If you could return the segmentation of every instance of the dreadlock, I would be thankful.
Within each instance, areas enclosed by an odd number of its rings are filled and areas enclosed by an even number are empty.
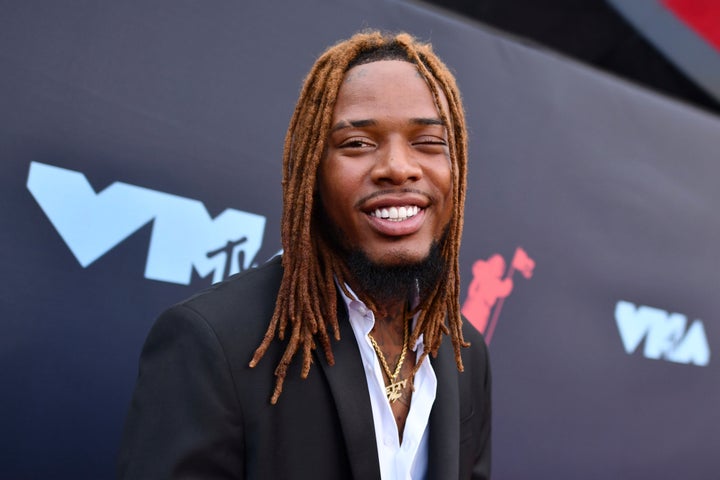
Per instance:
[[[441,250],[444,266],[443,279],[430,289],[413,312],[418,314],[416,325],[410,337],[410,346],[422,335],[424,339],[424,353],[416,363],[415,372],[428,353],[436,357],[443,335],[449,335],[453,345],[458,371],[463,371],[460,349],[469,345],[463,338],[459,303],[460,281],[458,262],[466,184],[467,148],[465,119],[460,96],[454,77],[432,50],[431,45],[420,42],[407,33],[389,35],[376,31],[364,31],[329,48],[319,57],[306,78],[285,138],[283,161],[283,209],[281,229],[284,272],[273,316],[263,339],[249,364],[253,368],[263,356],[273,339],[284,340],[289,336],[284,353],[275,370],[276,385],[270,401],[275,405],[281,393],[288,366],[297,353],[302,350],[301,378],[307,378],[312,361],[312,352],[319,343],[329,364],[334,364],[329,330],[336,341],[340,339],[337,311],[336,281],[344,289],[349,273],[342,259],[324,236],[313,234],[317,171],[325,151],[337,95],[347,71],[357,64],[387,59],[401,59],[414,64],[429,86],[441,119],[449,130],[449,154],[451,159],[453,212]],[[369,307],[377,311],[371,298],[361,298]],[[442,93],[447,99],[449,111],[445,111],[441,98]]]

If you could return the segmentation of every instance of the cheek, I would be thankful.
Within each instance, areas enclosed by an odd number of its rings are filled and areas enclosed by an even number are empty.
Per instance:
[[[438,173],[436,184],[439,197],[442,198],[442,217],[443,229],[452,217],[454,208],[452,171],[448,168]]]
[[[332,161],[326,158],[322,160],[318,170],[317,189],[321,200],[326,204],[334,201],[332,197],[334,196],[335,188],[334,188],[337,184],[337,179],[335,173],[337,169],[333,167]]]
[[[365,184],[365,179],[367,176],[367,167],[363,162],[344,159],[339,159],[330,157],[323,160],[321,164],[320,171],[321,178],[319,182],[321,193],[328,196],[328,201],[340,202],[352,205],[362,194]]]
[[[449,165],[446,167],[437,169],[434,173],[434,183],[438,191],[438,194],[448,206],[453,202],[453,183],[452,172]]]
[[[324,175],[322,183],[320,181],[319,195],[323,206],[327,209],[337,208],[342,200],[340,196],[340,190],[338,183],[338,179],[331,175]]]
[[[325,159],[319,171],[318,186],[318,195],[320,202],[320,206],[325,210],[325,215],[335,224],[340,225],[346,223],[345,219],[350,218],[353,200],[352,201],[353,190],[352,179],[346,170],[342,169],[338,162],[334,162],[330,159]]]

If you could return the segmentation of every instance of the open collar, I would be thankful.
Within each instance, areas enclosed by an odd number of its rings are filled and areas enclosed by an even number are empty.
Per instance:
[[[361,480],[378,480],[380,472],[371,405],[361,357],[356,340],[349,322],[347,308],[342,298],[338,293],[338,319],[341,341],[331,343],[336,364],[330,367],[324,355],[315,350],[315,358],[326,376],[336,407],[346,445],[353,478]],[[437,379],[437,392],[429,420],[428,480],[442,480],[459,477],[459,395],[456,366],[452,346],[446,338],[441,344],[437,358],[430,357]]]
[[[320,364],[327,379],[334,399],[345,441],[353,479],[372,480],[380,479],[380,471],[371,405],[362,361],[354,335],[349,323],[347,309],[342,299],[338,298],[338,319],[341,341],[332,343],[332,348],[335,361],[333,366],[329,365],[324,355],[316,353],[316,362]]]

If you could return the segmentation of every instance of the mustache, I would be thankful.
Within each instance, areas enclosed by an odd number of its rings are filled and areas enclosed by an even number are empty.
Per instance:
[[[355,207],[356,209],[365,203],[377,197],[388,195],[398,194],[402,193],[407,194],[414,194],[421,195],[427,198],[432,201],[433,200],[432,196],[425,192],[418,189],[406,187],[400,188],[392,188],[379,190],[371,193],[363,197],[356,202]]]

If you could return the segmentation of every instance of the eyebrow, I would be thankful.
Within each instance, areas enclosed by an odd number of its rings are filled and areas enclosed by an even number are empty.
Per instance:
[[[361,120],[350,120],[352,121],[343,120],[334,125],[331,129],[331,133],[347,128],[360,128],[377,125],[377,121],[372,119],[365,119]],[[434,125],[445,126],[445,124],[440,118],[411,118],[408,123],[419,125]]]
[[[434,125],[445,126],[445,124],[441,119],[437,118],[414,118],[410,120],[411,123],[421,125]]]
[[[334,132],[342,129],[349,128],[359,128],[376,125],[377,121],[370,119],[365,120],[351,120],[353,121],[342,120],[336,124],[332,127],[331,132]]]

